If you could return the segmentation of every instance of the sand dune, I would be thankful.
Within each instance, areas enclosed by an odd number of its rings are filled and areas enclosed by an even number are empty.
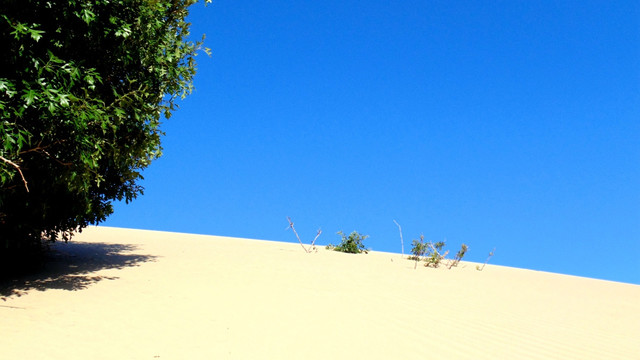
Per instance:
[[[298,244],[232,238],[98,227],[87,229],[68,244],[55,244],[55,254],[43,272],[0,286],[0,359],[370,359],[433,358],[456,359],[640,359],[640,286],[527,270],[488,265],[483,272],[475,271],[475,264],[465,262],[452,270],[417,267],[397,254],[374,252],[364,255],[350,255],[319,249],[317,253],[306,254]]]

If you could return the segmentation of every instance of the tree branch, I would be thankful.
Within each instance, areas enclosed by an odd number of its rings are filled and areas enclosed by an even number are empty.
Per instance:
[[[2,156],[0,156],[0,160],[1,160],[10,165],[16,168],[20,175],[24,184],[26,191],[29,192],[29,190],[27,182],[21,170],[20,166],[12,161],[7,159]]]
[[[44,146],[42,146],[40,142],[36,147],[23,151],[22,150],[19,154],[21,155],[33,152],[43,153],[44,154],[59,164],[63,166],[69,166],[73,165],[73,163],[65,162],[63,162],[58,159],[49,153],[46,149],[54,145],[64,142],[64,140],[60,141],[57,141],[51,144]]]

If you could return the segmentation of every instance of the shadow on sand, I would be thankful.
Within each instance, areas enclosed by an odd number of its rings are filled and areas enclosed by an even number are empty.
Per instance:
[[[129,253],[137,249],[136,245],[97,243],[73,242],[60,242],[52,245],[41,263],[37,268],[23,274],[7,279],[0,278],[0,301],[12,296],[20,296],[31,290],[44,291],[48,289],[59,289],[73,291],[81,290],[102,280],[114,280],[118,278],[93,274],[99,270],[112,269],[120,269],[128,267],[138,266],[143,262],[155,261],[156,256],[133,254]]]

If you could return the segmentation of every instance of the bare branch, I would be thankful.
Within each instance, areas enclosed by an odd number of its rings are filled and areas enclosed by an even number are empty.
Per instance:
[[[482,266],[483,267],[478,266],[477,264],[476,269],[477,270],[482,271],[488,262],[490,258],[494,255],[495,250],[495,246],[489,254],[487,258]]]
[[[404,258],[404,253],[403,236],[401,227],[396,220],[393,220],[394,223],[398,226],[400,235],[401,244],[402,258]]]
[[[315,249],[315,242],[320,235],[321,235],[322,231],[323,230],[319,229],[318,230],[317,234],[311,244],[311,248],[314,249]]]
[[[287,217],[289,223],[289,227],[292,229],[298,240],[303,249],[308,253],[310,252],[303,244],[297,232],[294,227],[294,225],[290,217]],[[319,236],[319,232],[318,235],[315,237]]]
[[[16,168],[20,175],[24,184],[26,191],[29,192],[29,190],[27,182],[21,170],[20,166],[12,161],[0,156],[0,160],[1,160]]]

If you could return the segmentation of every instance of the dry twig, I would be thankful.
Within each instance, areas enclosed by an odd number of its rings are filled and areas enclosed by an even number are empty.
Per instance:
[[[287,217],[289,223],[289,227],[292,229],[298,240],[300,244],[305,251],[305,252],[309,253],[312,251],[317,251],[317,249],[315,246],[315,242],[321,234],[323,230],[319,229],[314,239],[311,244],[309,249],[306,248],[303,244],[298,234],[290,217]]]
[[[482,271],[488,262],[490,258],[494,255],[495,248],[493,248],[489,255],[482,266],[483,267],[477,266],[476,265],[476,270]]]
[[[295,229],[294,224],[291,219],[290,217],[287,217],[289,223],[289,227],[292,229],[298,240],[303,249],[308,253],[310,252],[303,244],[296,230]],[[317,236],[316,237],[317,239]]]
[[[399,230],[400,237],[401,243],[402,258],[404,258],[404,251],[403,238],[402,231],[401,227],[396,220],[393,220],[394,223],[398,226]]]
[[[321,235],[322,231],[323,230],[319,229],[318,230],[317,234],[311,244],[311,248],[312,250],[316,250],[317,252],[317,250],[314,244],[315,244],[315,242],[320,235]]]

